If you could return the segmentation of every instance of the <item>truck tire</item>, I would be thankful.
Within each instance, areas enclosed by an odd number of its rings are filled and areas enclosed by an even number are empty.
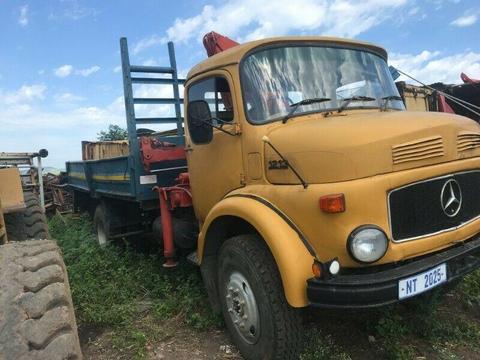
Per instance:
[[[227,240],[221,247],[219,255],[218,280],[220,300],[223,316],[234,343],[246,359],[297,359],[301,350],[302,336],[302,324],[300,310],[290,307],[286,300],[278,269],[272,256],[262,239],[255,235],[240,235]]]
[[[22,241],[30,239],[48,239],[49,237],[47,221],[44,213],[42,210],[38,197],[34,194],[30,192],[24,193],[24,197],[26,208],[23,212],[6,214],[4,216],[6,225],[8,240],[11,241]]]
[[[93,220],[94,230],[98,244],[101,246],[106,246],[109,241],[110,237],[110,221],[107,216],[107,211],[106,206],[103,202],[98,204],[95,210],[94,218]]]
[[[81,352],[67,274],[60,252],[55,242],[48,240],[34,240],[26,242],[12,243],[0,246],[0,358],[5,360],[22,359],[81,359]]]

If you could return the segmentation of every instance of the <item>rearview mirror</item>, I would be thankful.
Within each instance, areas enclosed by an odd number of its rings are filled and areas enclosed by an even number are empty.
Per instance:
[[[212,117],[211,112],[209,106],[207,102],[203,100],[196,100],[188,103],[188,126],[190,135],[194,143],[199,144],[207,143],[211,141],[213,136]]]
[[[362,89],[366,87],[366,80],[361,80],[363,81],[359,81],[347,84],[337,88],[336,91],[336,95],[337,99],[343,99],[351,97],[358,94],[358,92]]]

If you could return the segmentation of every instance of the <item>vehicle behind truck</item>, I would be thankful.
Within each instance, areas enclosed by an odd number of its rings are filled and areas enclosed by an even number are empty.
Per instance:
[[[165,267],[176,267],[178,253],[190,253],[189,259],[199,265],[213,309],[222,313],[235,345],[246,359],[292,359],[297,357],[302,343],[301,308],[312,307],[345,309],[374,307],[403,301],[454,282],[480,266],[480,126],[472,120],[452,114],[407,111],[387,67],[387,52],[379,46],[359,41],[324,37],[281,37],[240,44],[212,32],[203,39],[211,57],[191,69],[185,81],[178,79],[173,44],[169,44],[170,65],[166,67],[130,66],[126,39],[121,39],[121,49],[129,147],[129,156],[67,163],[68,181],[74,193],[76,209],[92,212],[100,245],[113,239],[153,231],[164,246]],[[172,98],[135,98],[134,84],[173,86]],[[171,104],[173,116],[165,118],[138,118],[135,105]],[[175,123],[175,131],[146,133],[137,131],[137,125]],[[178,86],[183,84],[185,90],[182,100]],[[146,73],[165,74],[161,77],[150,77]]]
[[[0,359],[78,359],[82,357],[67,272],[60,250],[53,240],[48,240],[48,227],[42,204],[37,194],[32,191],[37,185],[32,174],[21,174],[18,167],[25,165],[31,170],[31,157],[46,156],[45,150],[35,154],[21,153],[0,153],[0,330]]]

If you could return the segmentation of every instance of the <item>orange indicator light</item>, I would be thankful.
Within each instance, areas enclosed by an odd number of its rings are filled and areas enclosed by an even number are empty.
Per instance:
[[[324,212],[329,213],[340,213],[345,211],[345,199],[344,194],[333,194],[331,195],[327,195],[320,197],[319,202],[320,209]]]

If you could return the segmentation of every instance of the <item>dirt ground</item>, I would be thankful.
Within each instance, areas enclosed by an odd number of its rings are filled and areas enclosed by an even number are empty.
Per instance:
[[[161,325],[171,330],[163,338],[153,344],[147,343],[146,347],[147,351],[145,358],[159,360],[193,360],[216,359],[242,359],[237,350],[229,339],[225,331],[221,330],[212,330],[204,332],[200,332],[193,330],[186,325],[176,323],[172,321]],[[79,332],[84,360],[132,359],[132,353],[123,351],[116,348],[112,340],[114,334],[113,330],[90,329],[86,328],[79,328]]]
[[[242,359],[236,348],[232,344],[225,330],[211,330],[199,332],[180,322],[175,319],[171,319],[155,326],[160,335],[156,341],[146,344],[146,353],[140,357],[125,349],[121,349],[115,345],[115,331],[111,329],[80,328],[79,333],[83,352],[85,360],[92,360],[129,359],[136,358],[176,360],[231,359]],[[370,310],[358,311],[311,310],[304,313],[304,321],[306,329],[314,327],[320,329],[318,336],[334,342],[343,351],[318,358],[325,359],[345,359],[344,355],[353,360],[398,358],[389,356],[385,351],[379,339],[367,332],[362,324],[373,315]],[[443,354],[443,350],[435,349],[429,341],[411,336],[406,336],[402,342],[414,346],[418,352],[413,356],[402,357],[402,359],[428,360],[433,359],[451,359],[480,360],[480,354],[469,346],[453,345],[447,342],[442,345],[446,349],[451,347],[447,354]],[[438,310],[442,319],[454,318],[459,314],[475,323],[480,323],[480,312],[478,308],[465,309],[452,294],[447,294]],[[152,321],[147,317],[134,326],[148,332],[144,324]],[[405,317],[414,316],[405,309]]]

